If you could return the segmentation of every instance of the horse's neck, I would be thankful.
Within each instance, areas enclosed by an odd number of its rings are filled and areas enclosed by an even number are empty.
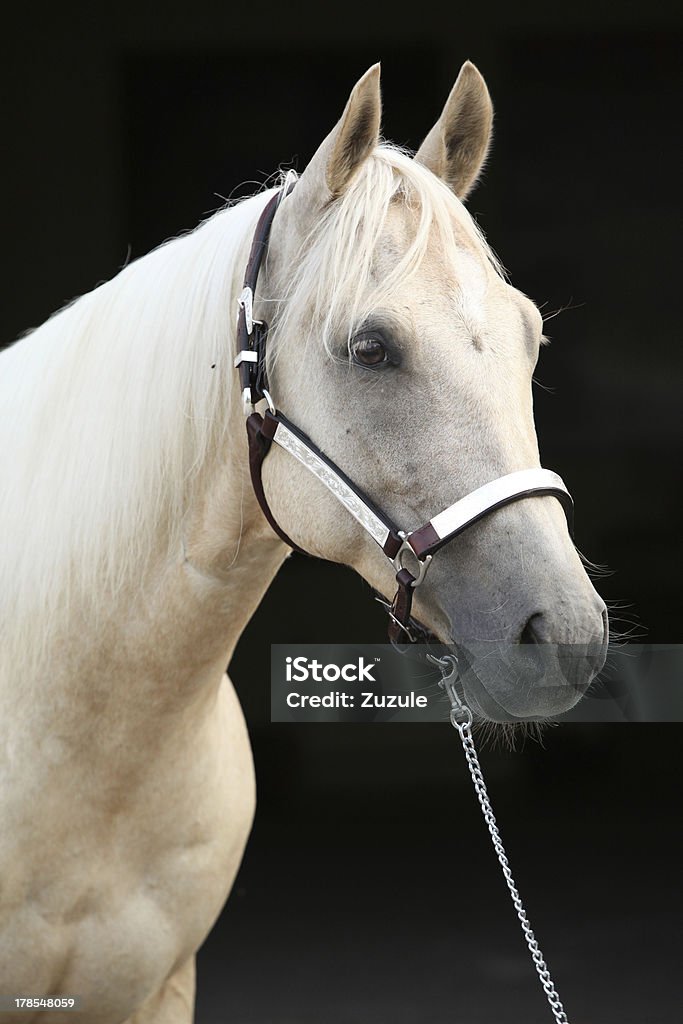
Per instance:
[[[205,481],[187,518],[184,531],[181,573],[184,579],[194,594],[195,603],[208,618],[203,619],[223,651],[231,653],[241,633],[252,616],[287,554],[288,550],[267,525],[254,495],[248,471],[246,432],[239,399],[232,404],[234,412],[229,433],[232,440],[231,453],[211,460],[204,475]],[[177,576],[177,567],[171,567],[171,576]]]
[[[198,705],[205,708],[224,673],[240,634],[250,620],[288,551],[269,529],[251,492],[246,465],[246,443],[238,445],[236,434],[233,453],[203,474],[203,483],[186,517],[180,549],[159,551],[143,574],[120,592],[99,621],[83,625],[82,616],[75,608],[55,638],[50,655],[50,687],[68,695],[82,708],[102,703],[144,734],[146,719],[155,720],[159,729],[164,715],[172,722],[178,711]]]
[[[225,669],[240,635],[256,610],[288,551],[266,523],[254,495],[249,475],[245,425],[238,394],[231,405],[229,437],[231,450],[214,452],[201,473],[192,503],[184,520],[181,550],[168,552],[164,562],[151,571],[142,591],[150,627],[151,647],[173,678],[167,692],[181,692],[206,680],[217,679]]]

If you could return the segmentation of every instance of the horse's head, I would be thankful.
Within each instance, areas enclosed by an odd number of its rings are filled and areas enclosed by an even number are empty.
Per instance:
[[[276,215],[260,296],[273,319],[270,376],[275,403],[397,522],[412,529],[475,488],[504,474],[540,465],[530,388],[542,338],[542,318],[532,301],[508,283],[462,203],[482,168],[491,135],[492,107],[484,81],[473,65],[465,64],[440,118],[414,159],[379,143],[380,103],[378,67],[369,70],[353,90],[341,120],[324,142]],[[553,496],[535,496],[498,509],[438,552],[424,584],[417,591],[415,613],[442,641],[458,644],[469,666],[464,685],[476,710],[490,718],[549,716],[572,707],[603,663],[607,638],[606,608],[589,581],[569,535],[563,509]],[[380,592],[391,594],[393,581],[389,563],[356,522],[304,468],[275,449],[266,461],[264,477],[270,504],[279,523],[302,548],[329,560],[350,564]],[[552,653],[541,673],[533,655],[542,649]]]

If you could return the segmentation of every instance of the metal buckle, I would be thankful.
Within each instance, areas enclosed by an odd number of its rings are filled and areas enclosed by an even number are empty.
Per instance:
[[[374,599],[384,608],[388,616],[407,636],[411,644],[416,643],[418,638],[410,631],[409,624],[405,624],[396,617],[393,612],[393,604],[380,597],[375,595]],[[392,641],[392,646],[396,646],[395,645]]]
[[[263,398],[266,402],[271,413],[271,414],[275,415],[277,410],[273,400],[268,390],[264,388],[262,390]]]
[[[473,723],[473,716],[470,709],[461,698],[457,691],[458,673],[458,660],[456,655],[446,655],[440,657],[427,653],[427,660],[439,667],[442,677],[438,685],[446,692],[450,705],[450,720],[453,727],[461,731],[461,729],[470,727]]]
[[[403,542],[392,562],[397,572],[407,567],[413,576],[415,576],[414,581],[410,586],[414,589],[423,582],[432,559],[433,555],[427,555],[425,559],[420,559],[413,549],[410,545],[405,532],[399,530],[399,536],[402,538]],[[411,568],[403,564],[403,554],[409,552],[418,564],[419,568],[416,576]]]
[[[250,337],[253,331],[253,293],[251,287],[245,287],[239,297],[238,301],[238,305],[240,309],[244,310],[245,316],[245,322],[247,333]]]
[[[243,390],[242,394],[243,408],[245,415],[249,415],[254,411],[259,403],[252,400],[251,388],[248,387]],[[269,410],[274,416],[277,410],[270,393],[264,389],[263,392],[263,399],[267,404]]]
[[[238,299],[238,306],[240,310],[244,309],[245,317],[245,325],[248,336],[252,335],[254,325],[262,325],[263,321],[253,318],[253,292],[251,288],[247,286],[243,290]]]

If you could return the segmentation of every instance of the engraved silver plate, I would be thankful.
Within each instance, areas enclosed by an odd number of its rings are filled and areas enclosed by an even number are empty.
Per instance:
[[[437,515],[431,520],[431,524],[440,539],[444,539],[463,528],[499,503],[530,492],[549,490],[558,490],[570,495],[560,475],[548,470],[537,468],[518,471],[504,476],[482,486],[469,494]]]
[[[382,548],[390,533],[388,528],[347,484],[337,476],[334,471],[283,424],[279,421],[273,440],[292,455],[319,479],[373,538]]]

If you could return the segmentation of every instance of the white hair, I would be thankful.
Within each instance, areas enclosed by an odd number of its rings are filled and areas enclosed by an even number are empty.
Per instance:
[[[65,308],[0,355],[0,631],[43,629],[74,595],[89,597],[89,605],[106,602],[133,573],[140,574],[162,538],[179,545],[183,517],[194,480],[207,452],[224,439],[233,384],[234,328],[241,267],[237,260],[270,193],[265,192],[219,212],[192,232],[166,243]]]

